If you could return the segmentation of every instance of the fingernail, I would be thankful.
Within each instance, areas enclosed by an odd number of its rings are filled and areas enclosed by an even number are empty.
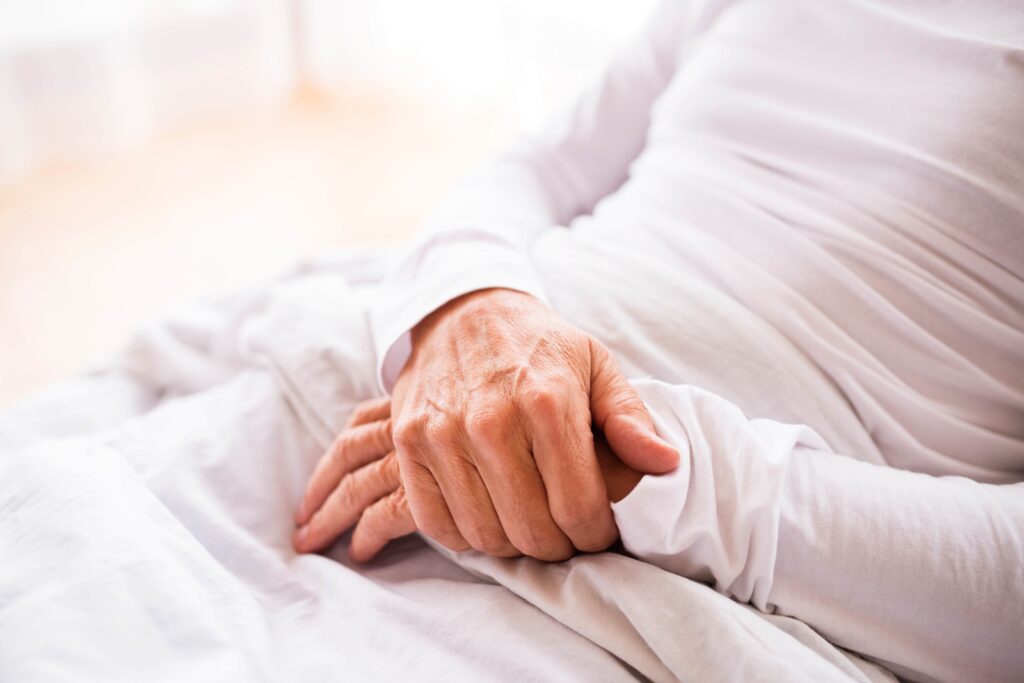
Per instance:
[[[671,447],[671,445],[662,437],[657,433],[656,429],[652,426],[642,425],[643,429],[649,434],[652,439],[667,446]]]
[[[677,450],[669,442],[659,435],[652,429],[649,433],[652,439],[657,442],[674,451]]]
[[[677,466],[681,458],[681,454],[677,448],[662,438],[658,437],[658,439],[664,446],[671,455],[671,461]]]

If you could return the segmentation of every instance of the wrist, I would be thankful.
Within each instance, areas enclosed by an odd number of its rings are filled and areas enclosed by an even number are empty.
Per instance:
[[[443,326],[445,322],[464,317],[470,318],[500,310],[510,311],[525,306],[537,305],[544,306],[542,302],[533,295],[517,290],[502,288],[490,288],[472,291],[452,299],[429,314],[411,329],[411,341],[414,348],[437,328]]]

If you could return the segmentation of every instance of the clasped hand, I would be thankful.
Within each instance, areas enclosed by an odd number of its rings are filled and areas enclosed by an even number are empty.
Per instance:
[[[544,560],[565,560],[577,551],[603,551],[618,537],[608,501],[623,498],[644,473],[663,473],[676,467],[679,454],[656,434],[644,404],[626,381],[605,348],[529,295],[507,290],[483,290],[460,297],[434,312],[413,330],[413,351],[394,388],[393,396],[364,402],[316,467],[296,517],[295,548],[303,553],[320,550],[354,525],[349,555],[356,561],[370,560],[392,539],[418,530],[453,551],[473,549],[504,558],[525,555]]]

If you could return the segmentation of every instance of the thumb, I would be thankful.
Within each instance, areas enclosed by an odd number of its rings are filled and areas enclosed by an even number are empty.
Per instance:
[[[595,426],[601,431],[616,456],[627,465],[641,473],[660,474],[673,470],[679,463],[679,452],[655,433],[653,422],[644,403],[622,374],[607,349],[591,338],[590,342],[591,360],[590,408]]]

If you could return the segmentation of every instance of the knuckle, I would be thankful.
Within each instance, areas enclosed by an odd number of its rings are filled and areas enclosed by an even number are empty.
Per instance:
[[[603,515],[603,509],[599,508],[597,504],[579,500],[573,500],[566,504],[554,506],[552,510],[552,515],[558,527],[568,534],[585,530],[599,523]]]
[[[614,414],[627,414],[642,419],[648,415],[645,404],[636,395],[631,392],[622,392],[611,401],[611,412]]]
[[[381,500],[376,502],[364,511],[360,518],[360,524],[364,525],[365,530],[375,535],[379,535],[386,526],[389,519],[385,507],[385,501]]]
[[[349,509],[355,506],[357,502],[357,492],[359,487],[355,476],[349,476],[344,478],[336,490],[335,495],[335,501],[336,507],[343,509]]]
[[[412,511],[412,516],[417,530],[424,536],[444,547],[455,552],[462,552],[468,550],[472,547],[462,535],[451,519],[444,515],[437,514],[419,515]]]
[[[558,543],[559,544],[548,546],[541,546],[529,551],[521,549],[524,554],[541,561],[550,562],[560,562],[568,559],[572,557],[573,551],[570,544]]]
[[[373,462],[362,469],[353,474],[350,478],[358,478],[352,486],[379,493],[384,488],[388,478],[387,462],[382,459]]]
[[[445,521],[439,515],[429,512],[425,513],[420,511],[413,507],[413,519],[416,523],[416,527],[422,535],[430,538],[440,543],[443,538],[451,532]]]
[[[366,511],[366,515],[370,517],[370,521],[375,529],[382,530],[395,523],[403,512],[404,508],[404,496],[400,497],[398,494],[400,490],[395,491],[374,502]]]
[[[417,450],[425,437],[426,425],[424,418],[415,417],[410,419],[404,420],[396,424],[393,429],[393,441],[397,450],[401,451],[412,452]]]
[[[388,457],[376,461],[356,471],[344,478],[339,486],[336,495],[349,509],[357,506],[364,507],[377,495],[390,493],[399,485],[398,467],[394,457]]]
[[[511,544],[502,530],[485,527],[478,527],[473,529],[470,533],[471,538],[467,539],[475,550],[494,556],[507,556],[510,554],[519,554]]]
[[[347,455],[350,451],[352,447],[352,443],[353,439],[351,431],[346,430],[336,438],[335,442],[328,456],[332,462],[337,464],[344,463]]]
[[[541,560],[547,560],[557,549],[543,542],[539,539],[532,535],[528,535],[514,543],[516,547],[524,555]]]
[[[555,388],[547,386],[539,386],[527,390],[523,395],[521,402],[522,407],[532,420],[540,422],[549,423],[557,420],[563,409],[563,402],[560,394]]]
[[[380,503],[384,508],[384,515],[389,524],[393,526],[402,524],[402,520],[406,518],[409,514],[407,503],[403,493],[399,490],[394,493],[384,498]]]
[[[618,532],[613,522],[608,524],[594,530],[592,538],[581,540],[578,545],[578,549],[582,552],[600,552],[608,549],[618,539]]]
[[[557,521],[560,527],[571,539],[575,548],[583,552],[597,552],[607,549],[615,540],[618,534],[613,519],[608,512],[602,510],[590,515],[579,513],[571,513],[565,521]]]
[[[421,515],[414,514],[414,520],[418,529],[422,534],[447,547],[446,541],[451,539],[454,533],[448,522],[439,516],[431,514]]]
[[[472,411],[466,417],[466,432],[471,440],[486,443],[498,443],[502,440],[505,429],[505,419],[496,410],[483,408]]]
[[[589,345],[592,357],[599,366],[603,366],[612,360],[612,355],[608,348],[600,341],[593,337],[588,337],[587,341]]]
[[[393,493],[386,498],[389,505],[395,513],[405,514],[409,514],[409,509],[408,500],[403,486],[399,486]]]
[[[427,536],[439,544],[448,549],[456,552],[460,552],[469,549],[469,547],[459,533],[451,529],[434,534],[422,532]]]
[[[373,507],[380,522],[385,523],[392,521],[400,509],[396,506],[392,496],[387,495],[382,498],[374,502]]]
[[[390,449],[392,440],[392,422],[390,418],[386,419],[378,423],[373,434],[375,448],[380,451],[385,451]]]
[[[452,420],[446,417],[432,420],[425,425],[424,432],[424,436],[430,443],[441,444],[450,444],[456,436],[457,430]]]
[[[623,377],[612,402],[617,408],[632,410],[646,410],[643,401],[629,383]]]
[[[401,476],[399,462],[394,452],[390,452],[381,462],[382,475],[388,482],[400,482]],[[398,489],[402,491],[403,499],[404,497],[404,489]]]
[[[566,559],[572,555],[572,547],[567,538],[556,530],[552,529],[545,532],[536,532],[533,526],[529,526],[520,533],[514,544],[517,549],[525,555],[544,561],[560,561]]]

